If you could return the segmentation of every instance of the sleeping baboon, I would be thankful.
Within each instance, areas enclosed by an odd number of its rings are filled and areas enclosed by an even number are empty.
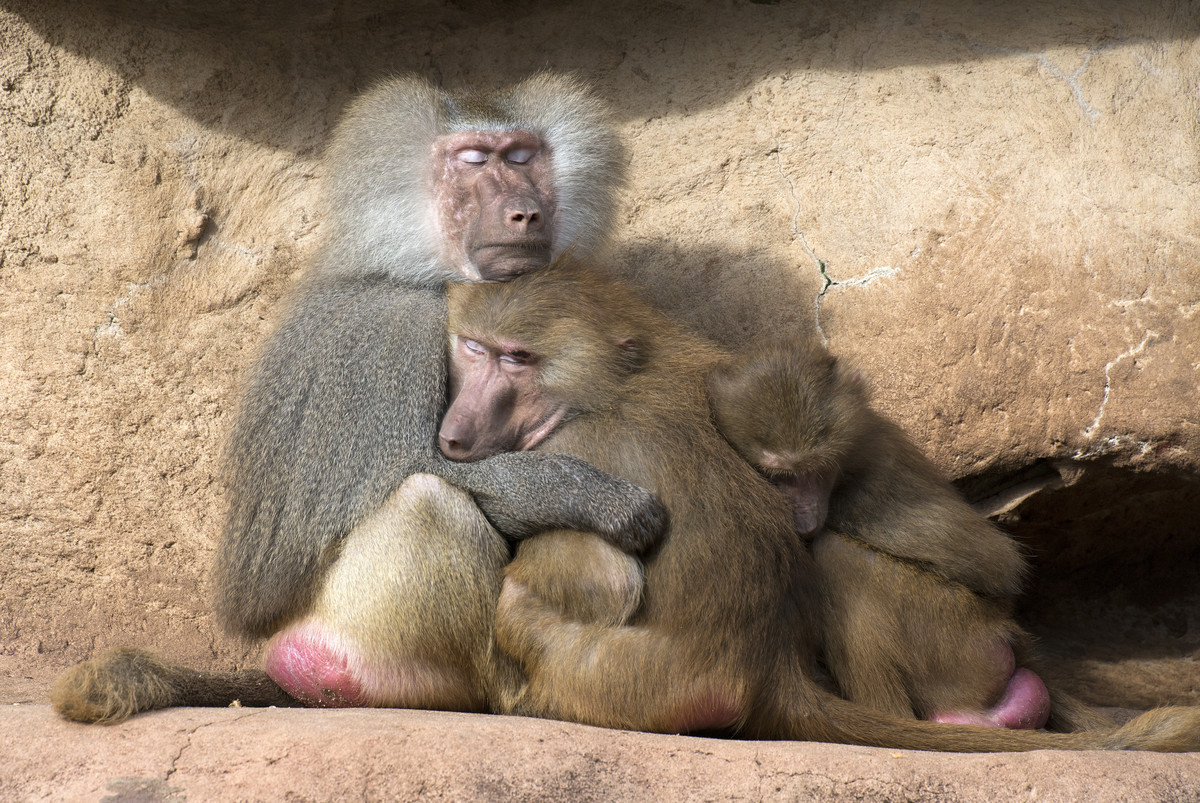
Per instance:
[[[436,432],[445,403],[445,286],[457,282],[500,282],[541,269],[567,248],[583,254],[601,247],[610,228],[623,170],[623,153],[599,102],[572,78],[543,74],[492,94],[449,94],[413,77],[385,81],[352,103],[327,150],[328,236],[250,375],[227,450],[225,477],[230,505],[215,569],[218,617],[230,631],[249,637],[274,636],[268,648],[267,671],[289,694],[309,704],[483,709],[512,672],[493,657],[492,626],[501,568],[510,558],[506,539],[557,526],[597,532],[625,549],[640,550],[662,529],[664,512],[652,495],[561,454],[505,454],[476,465],[449,462],[437,450]],[[127,652],[62,676],[52,696],[60,712],[74,719],[112,721],[146,708],[187,703],[196,686],[176,673],[164,680],[155,659]]]
[[[809,539],[824,585],[826,661],[842,693],[850,699],[904,716],[1012,727],[1093,728],[1112,723],[1059,690],[1050,695],[1035,671],[1032,639],[1013,620],[1014,597],[1025,575],[1025,564],[1014,541],[972,509],[897,425],[871,409],[866,381],[813,340],[761,344],[721,365],[709,379],[710,399],[718,428],[743,456],[776,484],[793,505],[797,530]],[[955,560],[942,562],[923,542],[933,540]],[[964,571],[964,555],[981,562]]]
[[[937,723],[906,718],[838,698],[815,682],[819,641],[816,571],[785,500],[727,444],[710,418],[706,378],[722,356],[712,345],[680,330],[622,286],[574,263],[562,263],[502,285],[457,285],[450,290],[452,400],[440,433],[443,451],[457,459],[478,460],[498,448],[525,447],[566,452],[656,492],[669,509],[671,526],[660,546],[646,556],[644,588],[630,580],[638,567],[595,538],[558,532],[521,541],[505,580],[497,617],[497,642],[520,662],[528,682],[502,706],[504,710],[613,727],[670,732],[720,731],[758,738],[785,738],[952,751],[1026,750],[1035,748],[1192,750],[1200,748],[1200,708],[1157,709],[1118,729],[1066,734]],[[585,587],[608,589],[597,606],[589,593],[570,590],[576,580]],[[586,543],[588,559],[569,557],[580,542]],[[510,444],[477,434],[507,432]]]

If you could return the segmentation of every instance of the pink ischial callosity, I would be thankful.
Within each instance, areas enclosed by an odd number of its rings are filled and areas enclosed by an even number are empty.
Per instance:
[[[331,644],[329,640],[303,628],[294,628],[278,635],[269,642],[264,669],[268,675],[290,695],[306,705],[324,707],[357,707],[371,704],[364,695],[361,680],[350,668],[350,659],[347,651]]]
[[[316,707],[402,707],[445,710],[484,711],[484,701],[468,682],[460,667],[449,666],[411,655],[397,654],[371,657],[329,628],[315,621],[309,621],[289,627],[272,637],[267,647],[264,670],[284,691],[303,704]]]
[[[1039,676],[1031,670],[1022,667],[1017,669],[1010,678],[999,702],[989,710],[978,712],[935,712],[929,716],[930,721],[954,724],[975,725],[1016,729],[1036,729],[1045,726],[1049,718],[1050,702],[1048,690]]]

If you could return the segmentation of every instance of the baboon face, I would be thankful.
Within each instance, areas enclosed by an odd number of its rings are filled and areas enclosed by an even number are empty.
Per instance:
[[[465,131],[436,139],[433,149],[435,172],[435,212],[442,234],[441,240],[453,264],[462,265],[466,279],[473,281],[503,281],[549,264],[555,231],[555,203],[552,165],[548,148],[536,135],[526,130],[508,131]]]
[[[540,357],[521,344],[513,342],[499,343],[459,335],[452,338],[450,368],[451,403],[444,417],[439,434],[439,446],[446,456],[459,461],[475,461],[504,451],[529,450],[539,443],[560,423],[568,407],[541,392],[536,379]]]

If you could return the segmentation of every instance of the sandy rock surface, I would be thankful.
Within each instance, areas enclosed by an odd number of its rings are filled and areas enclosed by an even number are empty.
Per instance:
[[[804,743],[753,742],[622,732],[547,721],[411,711],[180,709],[147,715],[109,729],[60,722],[46,706],[23,705],[0,708],[0,752],[5,764],[0,800],[99,800],[112,801],[394,799],[398,800],[563,801],[667,800],[972,801],[1189,801],[1200,795],[1200,755],[1044,751],[1030,754],[956,755]]]
[[[1051,674],[1092,702],[1142,708],[1163,703],[1200,703],[1200,140],[1200,14],[1180,0],[961,5],[956,2],[566,2],[541,6],[462,0],[455,2],[232,3],[0,0],[0,581],[0,703],[40,703],[59,669],[117,643],[151,647],[205,669],[256,666],[259,648],[224,637],[210,615],[208,572],[224,503],[215,472],[240,380],[279,311],[281,295],[323,233],[321,143],[348,99],[381,75],[412,70],[451,86],[507,83],[543,66],[578,71],[611,100],[632,164],[612,266],[694,327],[733,347],[779,332],[815,333],[870,375],[879,407],[900,421],[967,493],[1028,546],[1036,567],[1023,617],[1042,638]],[[436,767],[439,733],[480,733],[476,756],[538,755],[537,738],[555,745],[536,765],[564,783],[570,745],[596,739],[608,761],[628,747],[629,761],[698,762],[655,775],[683,785],[696,776],[760,783],[762,755],[789,789],[902,797],[910,787],[965,800],[997,776],[1018,796],[1021,773],[1042,766],[1047,785],[1066,800],[1072,783],[1117,778],[1125,760],[1148,772],[1128,788],[1150,800],[1197,768],[1190,758],[1070,756],[929,759],[937,772],[876,751],[664,739],[477,718],[454,730],[425,715],[177,712],[101,733],[107,751],[126,741],[173,757],[191,729],[216,743],[283,744],[289,731],[370,725],[372,736],[331,738],[342,750],[384,756],[396,732],[428,751],[393,757],[432,785],[466,783]],[[4,750],[59,769],[24,776],[30,795],[84,780],[70,773],[88,732],[52,723],[42,707],[4,709]],[[341,776],[312,757],[269,772],[328,797]],[[171,774],[166,759],[151,772],[160,797],[220,780],[197,763]],[[109,778],[143,777],[114,757],[80,794],[117,794]],[[391,784],[388,772],[351,776]]]

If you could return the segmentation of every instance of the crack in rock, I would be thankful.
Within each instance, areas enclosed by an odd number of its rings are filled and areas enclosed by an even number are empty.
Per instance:
[[[1082,62],[1079,67],[1068,76],[1064,73],[1043,54],[1036,54],[1036,59],[1041,66],[1053,76],[1064,82],[1071,91],[1073,98],[1092,123],[1099,119],[1100,115],[1087,101],[1078,80],[1086,71],[1092,58],[1098,51],[1094,49],[1085,53]],[[1025,53],[1026,56],[1035,55]]]
[[[834,287],[852,287],[868,285],[879,279],[894,276],[900,273],[899,269],[885,266],[875,268],[860,277],[842,280],[834,279],[830,273],[827,262],[816,255],[799,225],[801,207],[793,179],[783,170],[780,154],[780,147],[776,146],[770,153],[775,156],[778,172],[787,185],[793,208],[791,227],[793,237],[801,246],[816,266],[822,279],[822,285],[814,300],[814,321],[816,330],[824,345],[828,345],[828,339],[821,324],[821,305],[828,291]]]
[[[1069,76],[1056,66],[1044,53],[1037,53],[1014,48],[992,46],[946,34],[942,39],[956,42],[974,52],[996,55],[1014,56],[1033,59],[1051,76],[1063,82],[1070,91],[1073,98],[1091,124],[1095,123],[1102,115],[1087,102],[1079,80],[1088,69],[1092,57],[1101,51],[1120,43],[1113,43],[1100,47],[1093,48],[1085,52],[1081,63]]]
[[[165,776],[164,780],[169,783],[173,776],[177,771],[177,764],[186,750],[190,748],[193,735],[206,725],[204,723],[183,732],[185,739],[183,744],[171,759],[170,766]]]
[[[900,269],[885,266],[872,269],[862,276],[855,278],[843,280],[835,280],[828,274],[826,262],[820,261],[821,276],[825,279],[825,285],[816,297],[814,304],[817,330],[821,337],[823,344],[828,345],[828,340],[823,330],[820,317],[822,303],[829,290],[836,287],[859,287],[868,285],[879,279],[894,276],[900,274]]]
[[[1111,370],[1123,360],[1141,354],[1149,344],[1159,338],[1159,333],[1147,330],[1140,343],[1126,350],[1107,363],[1104,370],[1105,380],[1102,398],[1098,411],[1091,425],[1082,431],[1082,436],[1090,441],[1099,427],[1111,394]],[[1096,445],[1100,450],[1093,448],[1077,450],[1076,459],[1098,455],[1112,449],[1104,446],[1117,447],[1121,441],[1132,439],[1115,436],[1104,440]]]
[[[184,742],[171,759],[170,766],[163,780],[169,782],[178,769],[177,765],[183,755],[192,745],[192,739],[200,730],[218,725],[242,722],[251,718],[264,715],[270,708],[257,710],[252,710],[228,720],[214,720],[203,722],[183,731]],[[285,750],[285,755],[268,762],[272,763],[288,756]]]
[[[799,227],[798,221],[801,209],[793,180],[783,169],[780,154],[780,147],[776,146],[771,152],[775,157],[778,172],[788,186],[794,212],[791,221],[791,228],[793,236],[800,244],[811,258],[818,266],[822,276],[826,278],[826,288],[828,285],[828,278],[825,273],[825,262],[818,257],[809,244],[803,232]]]

